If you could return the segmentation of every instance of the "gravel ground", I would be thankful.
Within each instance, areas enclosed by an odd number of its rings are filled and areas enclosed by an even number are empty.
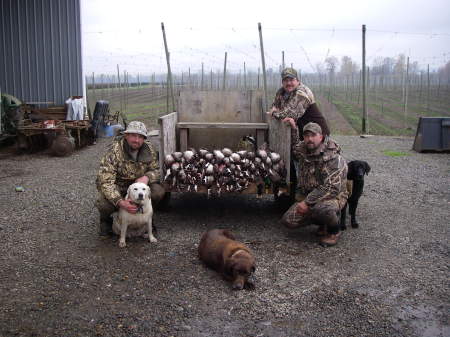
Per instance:
[[[0,251],[0,336],[271,336],[449,336],[449,263],[450,155],[435,153],[420,154],[410,150],[413,139],[407,138],[336,136],[348,159],[365,159],[372,166],[358,210],[360,229],[347,229],[337,246],[328,248],[318,246],[313,227],[290,231],[278,223],[281,213],[269,196],[259,199],[252,196],[224,197],[209,200],[199,195],[173,195],[169,209],[155,214],[159,242],[153,245],[142,239],[130,240],[126,249],[119,249],[117,238],[100,239],[97,233],[97,213],[93,206],[96,192],[94,182],[99,160],[110,140],[103,138],[97,146],[85,148],[66,158],[53,158],[44,153],[18,156],[3,156],[0,163],[0,233],[3,238]],[[257,260],[256,291],[234,291],[216,272],[206,269],[198,260],[196,251],[202,232],[212,228],[231,228],[238,238],[252,247]],[[383,150],[404,151],[406,156],[390,157]],[[15,186],[24,186],[24,192],[15,192]]]

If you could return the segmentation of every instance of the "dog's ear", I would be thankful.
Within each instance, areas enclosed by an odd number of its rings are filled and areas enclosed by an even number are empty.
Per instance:
[[[227,259],[225,262],[224,268],[224,272],[225,276],[230,277],[230,278],[234,276],[233,275],[234,261],[231,259]]]
[[[125,197],[125,200],[128,200],[129,198],[130,193],[131,185],[130,185],[127,190],[127,193]]]
[[[251,271],[251,273],[254,273],[256,269],[256,267],[254,266],[252,266]]]
[[[370,173],[371,168],[368,163],[364,161],[363,164],[364,162],[365,174],[368,175],[369,171]]]

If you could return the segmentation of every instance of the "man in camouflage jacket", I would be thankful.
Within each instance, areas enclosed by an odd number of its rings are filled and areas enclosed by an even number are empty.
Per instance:
[[[281,120],[285,118],[292,118],[301,130],[309,122],[313,122],[318,123],[321,127],[324,135],[329,135],[330,133],[326,120],[318,108],[313,93],[309,88],[299,81],[297,71],[292,68],[286,68],[281,72],[282,82],[282,86],[277,92],[270,111],[267,113],[274,118]],[[302,139],[302,133],[298,136]]]
[[[298,129],[293,118],[287,118],[283,120],[289,123],[292,129],[292,154],[299,162],[298,173],[297,200],[283,216],[282,221],[285,225],[291,228],[308,225],[312,223],[319,225],[318,235],[322,236],[321,244],[325,246],[331,246],[336,244],[340,235],[340,211],[344,206],[348,197],[347,184],[347,165],[345,160],[340,154],[340,146],[328,137],[324,137],[318,124],[310,122],[303,129],[304,141],[299,141]]]
[[[154,204],[161,200],[164,195],[164,188],[158,184],[159,180],[159,169],[156,154],[151,144],[147,140],[147,131],[145,126],[142,122],[134,121],[129,123],[123,137],[119,137],[113,142],[101,161],[97,176],[96,184],[99,193],[96,204],[100,214],[100,234],[105,235],[110,234],[112,229],[112,221],[111,214],[119,208],[123,208],[131,213],[136,213],[138,209],[131,201],[123,199],[130,184],[137,182],[142,182],[149,185],[152,193],[152,201]]]

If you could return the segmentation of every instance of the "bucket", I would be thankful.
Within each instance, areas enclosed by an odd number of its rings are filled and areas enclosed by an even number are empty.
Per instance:
[[[124,130],[123,126],[119,124],[114,124],[116,125],[106,125],[101,128],[101,132],[99,133],[99,137],[112,137],[117,136],[120,132]]]

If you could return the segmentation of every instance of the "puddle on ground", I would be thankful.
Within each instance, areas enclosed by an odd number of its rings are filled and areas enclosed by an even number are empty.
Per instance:
[[[406,321],[416,332],[418,336],[425,337],[443,337],[450,336],[450,326],[441,323],[440,318],[441,315],[437,309],[433,307],[422,305],[415,307],[409,305],[398,309],[398,318],[399,322]],[[397,327],[400,328],[401,323],[397,323]]]

